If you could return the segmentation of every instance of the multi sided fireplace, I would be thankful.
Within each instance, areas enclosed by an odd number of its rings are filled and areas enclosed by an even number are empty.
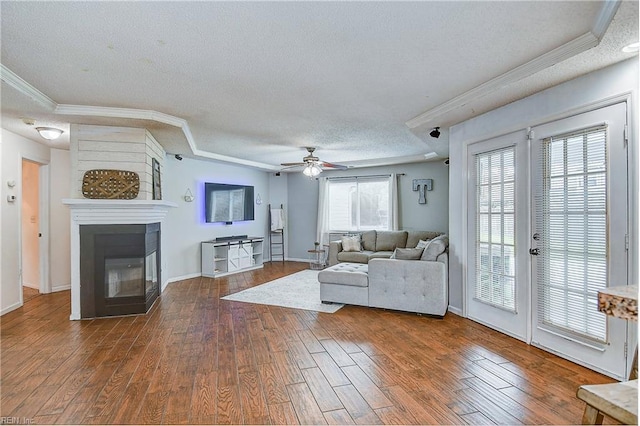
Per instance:
[[[159,295],[160,271],[160,222],[151,224],[129,225],[112,224],[108,225],[80,225],[80,276],[81,318],[88,318],[147,313]]]

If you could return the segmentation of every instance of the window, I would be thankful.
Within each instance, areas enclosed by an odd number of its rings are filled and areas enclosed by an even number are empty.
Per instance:
[[[336,179],[328,181],[329,229],[333,232],[376,230],[390,230],[389,221],[390,200],[389,187],[389,178],[385,177],[370,178]]]
[[[565,135],[555,136],[544,140],[542,144],[542,196],[539,202],[537,222],[543,244],[538,269],[540,308],[538,320],[545,325],[562,329],[599,341],[606,341],[607,329],[605,315],[597,310],[597,292],[607,287],[608,268],[607,263],[607,135],[606,125]]]
[[[515,147],[483,153],[476,155],[476,243],[476,275],[475,298],[479,301],[511,311],[516,311],[515,296]]]

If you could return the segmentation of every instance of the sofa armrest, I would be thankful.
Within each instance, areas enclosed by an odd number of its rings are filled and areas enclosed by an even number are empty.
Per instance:
[[[328,264],[330,266],[332,266],[338,263],[338,261],[337,257],[338,253],[342,251],[342,242],[340,241],[331,241],[329,245]]]
[[[440,261],[432,261],[385,259],[371,259],[368,264],[369,286],[369,300],[370,306],[442,316],[446,313],[448,306],[448,272],[447,263]]]

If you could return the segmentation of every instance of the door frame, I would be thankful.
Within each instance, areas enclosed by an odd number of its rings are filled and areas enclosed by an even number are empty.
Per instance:
[[[621,160],[615,165],[611,163],[615,158],[620,159],[620,150],[624,150],[625,180],[625,193],[618,195],[626,200],[627,208],[625,212],[624,230],[617,229],[608,236],[607,253],[607,282],[610,282],[612,270],[624,270],[624,285],[630,285],[629,247],[625,250],[619,234],[629,235],[631,220],[629,213],[630,195],[629,155],[627,145],[623,148],[619,144],[614,148],[611,133],[613,129],[609,126],[606,130],[607,144],[605,149],[607,157],[607,213],[606,225],[607,231],[612,231],[614,227],[620,228],[620,224],[611,220],[611,206],[616,204],[612,197],[612,175],[620,169]],[[605,343],[596,342],[580,336],[575,336],[547,326],[542,327],[532,320],[532,345],[588,368],[619,380],[624,380],[628,375],[628,362],[621,374],[598,366],[599,359],[588,358],[581,349],[579,355],[572,355],[566,346],[560,350],[561,345],[575,345],[604,353],[611,344],[609,340]],[[601,116],[606,113],[601,110],[624,107],[625,111],[624,118],[625,122],[620,124],[619,130],[629,124],[629,103],[619,102],[601,108],[597,108],[562,119],[534,127],[534,135],[530,158],[532,174],[536,160],[534,150],[539,149],[545,138],[559,133],[550,130],[542,131],[545,126],[565,126],[560,134],[565,134],[603,124],[607,125],[611,124],[611,115]],[[615,327],[614,331],[608,336],[620,342],[624,335],[624,347],[618,346],[624,352],[625,360],[628,361],[630,352],[630,328],[627,320],[621,325],[618,319],[607,317],[607,328]],[[532,258],[531,273],[532,292],[539,291],[539,284],[534,278],[534,262]],[[531,218],[532,230],[536,228],[536,213],[533,199],[532,198]],[[612,266],[613,260],[624,263],[624,268]],[[532,315],[537,315],[538,305],[534,310],[532,306]],[[568,120],[573,120],[570,127],[566,127]],[[618,251],[617,255],[612,252],[614,246]],[[618,151],[617,155],[611,154],[614,149]],[[536,243],[532,241],[532,246],[537,247]],[[621,117],[623,113],[615,116],[615,118]],[[532,301],[537,300],[532,294]],[[575,120],[583,120],[576,124]]]
[[[38,185],[39,232],[42,236],[39,239],[39,274],[40,276],[39,289],[40,294],[52,293],[50,274],[50,243],[49,239],[50,227],[50,165],[48,160],[23,154],[19,166],[20,185],[19,198],[19,242],[18,246],[19,252],[19,279],[17,283],[19,290],[20,307],[24,304],[22,285],[23,266],[22,249],[23,245],[22,236],[22,205],[23,195],[22,168],[22,161],[29,161],[38,165],[38,176],[39,180]]]
[[[529,186],[530,176],[528,159],[529,147],[528,131],[523,129],[514,132],[476,142],[467,146],[467,192],[465,197],[467,217],[466,224],[466,237],[465,256],[468,262],[465,277],[465,311],[468,318],[529,344],[531,340],[531,289],[530,264],[528,252],[528,244],[531,224],[529,219],[530,205],[530,190]],[[475,184],[476,180],[475,155],[479,153],[489,152],[510,146],[514,147],[514,158],[515,176],[514,199],[515,203],[514,216],[516,223],[514,230],[515,246],[514,256],[516,285],[515,292],[516,311],[512,313],[523,321],[523,327],[519,334],[515,331],[494,324],[507,310],[486,304],[490,311],[485,319],[470,316],[471,291],[469,279],[474,276],[475,258],[470,255],[475,252],[475,215]]]
[[[639,175],[640,171],[635,169],[640,163],[634,159],[638,154],[636,145],[639,141],[637,137],[640,124],[635,118],[637,114],[637,107],[632,100],[637,95],[629,91],[623,91],[618,94],[592,101],[561,112],[545,116],[529,121],[524,120],[516,121],[511,125],[482,135],[480,139],[472,136],[462,140],[461,144],[460,157],[465,162],[461,171],[462,179],[460,188],[462,193],[460,222],[463,226],[460,238],[460,249],[456,249],[460,255],[461,273],[460,277],[462,286],[461,297],[462,306],[460,311],[454,309],[449,311],[468,319],[468,268],[470,264],[467,250],[469,237],[467,232],[468,210],[469,172],[467,162],[471,145],[486,140],[492,139],[526,129],[528,131],[533,127],[539,126],[612,105],[623,102],[627,103],[628,145],[627,167],[628,171],[628,225],[629,229],[628,276],[632,279],[637,276],[634,267],[634,261],[640,261],[640,241],[634,234],[640,226],[640,219],[634,217],[640,207],[640,195],[634,195],[634,185],[640,185]],[[638,342],[638,327],[627,326],[627,341],[630,354]],[[633,356],[627,356],[627,372],[632,364]],[[528,270],[531,271],[531,262],[529,262]],[[531,229],[531,221],[528,226],[529,233]],[[531,335],[531,328],[527,335]],[[529,272],[529,280],[532,280]],[[531,282],[529,288],[531,292]]]

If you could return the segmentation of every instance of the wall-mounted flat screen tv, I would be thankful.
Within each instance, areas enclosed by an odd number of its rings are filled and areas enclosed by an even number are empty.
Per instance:
[[[250,186],[215,183],[205,183],[205,216],[206,222],[211,223],[221,222],[230,223],[236,221],[243,221],[254,220],[254,187]]]

